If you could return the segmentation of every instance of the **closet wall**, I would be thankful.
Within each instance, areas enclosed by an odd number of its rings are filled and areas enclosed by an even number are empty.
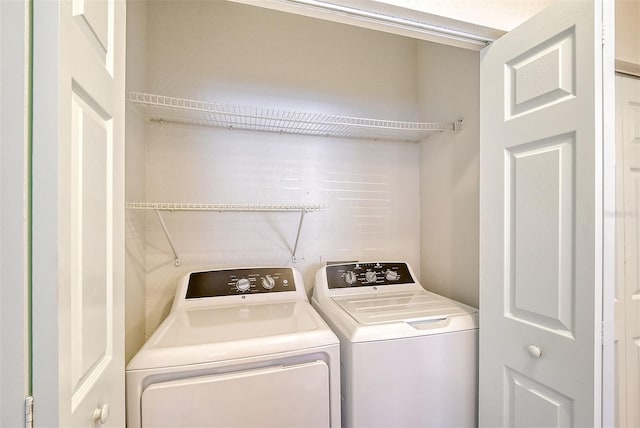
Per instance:
[[[318,268],[328,260],[406,259],[433,289],[477,305],[477,117],[477,87],[477,52],[445,48],[398,36],[233,3],[152,1],[147,3],[130,2],[128,24],[136,30],[129,34],[128,90],[241,105],[255,105],[354,116],[400,120],[451,121],[465,116],[465,131],[458,134],[446,133],[421,143],[354,140],[232,130],[143,121],[136,109],[128,106],[127,201],[262,204],[323,204],[327,209],[306,214],[301,233],[297,263],[290,262],[300,214],[292,213],[173,212],[163,215],[183,265],[175,267],[172,253],[154,212],[127,212],[128,358],[142,343],[139,325],[144,322],[144,337],[151,334],[169,310],[177,280],[192,269],[254,265],[291,265],[302,271],[308,289]],[[427,157],[431,149],[441,156]],[[469,148],[450,147],[470,143]]]
[[[145,341],[146,319],[146,227],[147,213],[141,211],[125,210],[125,361],[129,361]],[[126,103],[125,150],[125,201],[146,200],[146,130],[145,120],[141,112],[130,103]],[[146,48],[147,37],[146,20],[146,1],[127,1],[127,18],[126,89],[146,90],[147,71]]]
[[[640,42],[640,27],[637,22],[640,22],[640,2],[637,0],[616,0],[616,66],[619,71],[635,75],[640,75]]]
[[[444,121],[451,118],[464,119],[462,132],[436,134],[421,143],[420,151],[421,278],[423,286],[433,291],[478,308],[479,290],[479,53],[421,41],[418,48],[419,90],[421,118],[425,120]]]

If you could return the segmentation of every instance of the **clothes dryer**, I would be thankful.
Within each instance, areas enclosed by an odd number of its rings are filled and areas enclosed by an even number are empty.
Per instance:
[[[127,366],[126,372],[127,394],[127,427],[340,427],[339,340],[309,303],[300,273],[290,267],[262,267],[191,272],[179,283],[171,312]]]
[[[403,262],[372,262],[329,265],[317,271],[312,303],[337,334],[341,343],[342,421],[344,427],[438,427],[477,427],[477,387],[478,329],[476,309],[425,290],[417,280],[409,265]]]

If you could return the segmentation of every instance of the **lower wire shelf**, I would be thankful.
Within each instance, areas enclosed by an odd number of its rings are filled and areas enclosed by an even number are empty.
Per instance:
[[[329,206],[320,204],[221,204],[199,203],[175,203],[153,202],[129,202],[125,204],[126,209],[137,210],[150,210],[155,211],[164,233],[174,255],[174,266],[181,266],[181,261],[170,235],[162,215],[162,211],[189,211],[230,212],[299,212],[300,216],[294,246],[292,252],[292,263],[298,262],[296,254],[305,213],[316,211],[329,209]]]

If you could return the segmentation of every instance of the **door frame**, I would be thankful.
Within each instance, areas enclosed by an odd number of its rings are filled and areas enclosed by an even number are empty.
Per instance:
[[[60,26],[58,18],[61,1],[33,0],[33,56],[34,60],[33,75],[33,108],[32,179],[33,183],[32,198],[32,264],[38,267],[32,270],[32,351],[35,363],[32,368],[33,394],[37,409],[36,421],[45,421],[55,425],[59,421],[58,400],[53,398],[59,396],[58,329],[58,242],[69,239],[57,235],[57,226],[60,214],[57,210],[59,193],[57,178],[59,173],[58,156],[58,140],[60,132],[58,126]]]
[[[617,300],[615,310],[615,319],[618,327],[615,332],[617,340],[616,377],[616,390],[618,399],[615,410],[618,426],[638,426],[638,412],[633,405],[634,398],[638,396],[638,385],[633,386],[638,374],[638,364],[632,356],[632,349],[637,347],[631,343],[636,335],[637,329],[638,308],[632,297],[637,288],[635,278],[628,278],[627,274],[636,270],[637,266],[632,265],[639,262],[632,259],[633,253],[627,246],[627,237],[636,235],[627,230],[627,220],[634,217],[633,202],[626,199],[629,194],[625,191],[633,190],[633,177],[628,176],[630,164],[629,160],[633,157],[625,147],[628,142],[626,133],[628,124],[625,119],[626,108],[634,101],[635,97],[626,94],[636,94],[636,84],[640,89],[640,76],[636,77],[621,73],[616,73],[616,93],[618,97],[616,101],[617,164],[616,191],[617,196],[616,217],[619,221],[616,228],[617,250]]]
[[[2,345],[0,355],[0,426],[20,426],[25,424],[25,399],[30,393],[29,314],[29,155],[30,60],[30,1],[0,1],[0,101],[0,256],[0,337]]]
[[[602,426],[614,426],[616,410],[615,389],[615,303],[616,281],[616,151],[615,64],[615,2],[606,0],[596,0],[602,3],[603,46],[601,54],[603,77],[599,80],[603,83],[602,92],[603,118],[603,175],[602,202],[603,234],[602,307],[602,379],[601,387],[602,411],[601,416]]]

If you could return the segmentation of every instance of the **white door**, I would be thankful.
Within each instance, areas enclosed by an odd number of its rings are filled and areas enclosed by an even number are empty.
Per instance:
[[[124,79],[125,3],[117,0],[41,0],[34,3],[33,250],[33,351],[34,421],[37,426],[90,426],[102,424],[115,427],[124,426],[124,310],[123,289]]]
[[[618,427],[633,427],[640,426],[640,410],[637,404],[640,399],[640,212],[640,79],[616,77],[616,113],[618,153],[618,210],[620,214],[618,224],[618,268],[616,300],[616,328],[618,396]]]
[[[611,11],[600,1],[558,2],[484,49],[481,56],[480,289],[480,336],[479,423],[487,427],[592,427],[602,425],[602,317],[603,283],[610,287],[610,278],[603,278],[603,200],[605,191],[613,193],[614,189],[603,189],[605,148],[603,131],[603,84],[614,75],[603,77],[603,15],[612,30]],[[604,60],[614,62],[608,48]]]

